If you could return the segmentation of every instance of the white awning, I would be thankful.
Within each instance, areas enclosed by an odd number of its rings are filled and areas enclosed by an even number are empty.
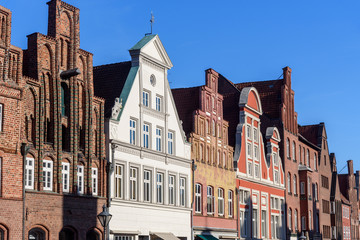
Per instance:
[[[180,239],[176,237],[173,233],[169,233],[157,232],[152,232],[149,234],[154,235],[155,235],[160,238],[164,240],[180,240]]]

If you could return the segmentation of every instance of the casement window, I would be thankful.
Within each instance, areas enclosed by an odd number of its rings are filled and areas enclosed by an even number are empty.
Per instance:
[[[329,189],[329,181],[327,177],[322,175],[321,176],[321,183],[323,188]]]
[[[132,119],[130,119],[130,144],[136,145],[136,121]]]
[[[317,170],[317,156],[315,152],[314,155],[314,169]]]
[[[276,238],[281,239],[281,233],[280,220],[279,216],[275,216],[275,220],[276,232]]]
[[[248,236],[248,211],[246,210],[244,211],[240,211],[240,227],[241,237],[245,237],[244,238]]]
[[[311,180],[309,176],[307,179],[308,180],[307,183],[308,193],[308,197],[311,198]]]
[[[209,214],[213,214],[214,212],[214,194],[213,187],[209,186],[207,188],[207,213]]]
[[[180,196],[179,203],[180,201],[180,206],[185,207],[186,205],[186,179],[184,178],[180,178],[179,180],[180,184],[179,188],[180,192]]]
[[[0,103],[0,132],[4,131],[3,130],[3,123],[4,115],[3,112],[4,114],[3,108],[4,108],[2,103],[1,105]]]
[[[318,185],[319,184],[315,183],[314,188],[314,198],[316,202],[318,199]]]
[[[158,96],[156,98],[156,110],[160,112],[161,110],[162,112],[162,98]]]
[[[253,128],[253,138],[254,142],[258,142],[258,133],[257,135],[258,131],[257,133],[257,128]]]
[[[270,199],[270,203],[271,209],[274,209],[274,199],[272,196]]]
[[[287,153],[286,151],[287,157],[289,160],[290,158],[290,142],[288,138],[287,137],[286,143],[286,147]]]
[[[145,91],[143,91],[142,98],[142,102],[143,106],[149,107],[149,92]]]
[[[248,172],[249,173],[247,174],[252,176],[252,162],[248,162],[248,170],[247,168]]]
[[[275,183],[279,183],[279,174],[278,170],[274,170],[274,181]]]
[[[293,193],[296,194],[297,194],[297,177],[294,173],[293,182]]]
[[[50,160],[43,160],[43,189],[46,190],[52,191],[53,181],[53,162]]]
[[[163,183],[164,185],[164,174],[160,173],[157,173],[156,183],[157,195],[157,203],[163,204],[164,188]]]
[[[273,157],[274,165],[277,166],[278,166],[278,157],[276,153],[273,153]]]
[[[261,234],[262,238],[266,238],[267,236],[267,225],[266,221],[267,217],[266,211],[262,210],[261,213]]]
[[[247,125],[247,138],[250,139],[251,137],[251,126],[249,125]]]
[[[305,184],[306,183],[302,182],[300,184],[300,194],[304,195],[305,193]]]
[[[149,148],[150,144],[149,142],[150,128],[149,124],[144,124],[143,127],[143,147],[145,148]]]
[[[301,145],[299,145],[299,162],[302,163],[301,150]]]
[[[156,150],[161,152],[162,150],[162,129],[158,128],[156,128]]]
[[[135,236],[133,235],[114,235],[114,240],[135,240]]]
[[[260,176],[259,164],[254,164],[255,177],[257,178],[261,177]]]
[[[296,161],[296,146],[294,141],[293,140],[292,147],[292,155],[293,161]]]
[[[291,175],[292,174],[288,173],[287,178],[287,188],[289,195],[291,192]]]
[[[218,212],[219,216],[223,216],[224,214],[224,190],[222,188],[218,188]]]
[[[240,203],[245,204],[249,204],[250,200],[250,192],[245,190],[240,190],[239,193],[240,197],[239,195],[239,199]]]
[[[98,168],[92,168],[92,194],[94,195],[98,195]]]
[[[229,190],[228,193],[228,215],[229,217],[233,217],[233,191]]]
[[[202,211],[202,188],[201,184],[196,184],[195,187],[195,213],[201,213]]]
[[[172,132],[168,132],[168,154],[174,154],[174,133]]]
[[[296,208],[294,211],[294,228],[296,232],[298,229],[298,212]]]
[[[171,205],[175,205],[175,176],[173,175],[169,175],[168,191],[169,197],[169,204]]]
[[[78,165],[77,168],[77,181],[78,193],[83,194],[84,194],[84,166],[80,165]]]
[[[27,157],[26,159],[25,174],[25,188],[28,189],[34,189],[34,158]]]
[[[259,229],[258,222],[258,211],[257,209],[253,209],[252,212],[252,236],[255,238],[259,237],[258,236],[258,227]]]
[[[62,172],[63,188],[63,192],[69,192],[69,188],[70,172],[70,163],[66,162],[62,162]]]
[[[271,231],[272,239],[275,239],[276,237],[276,229],[275,216],[273,215],[271,215],[271,219],[270,221],[271,227]]]
[[[292,211],[290,207],[288,210],[288,227],[291,231],[292,227]]]
[[[310,162],[309,149],[307,149],[306,156],[306,164],[309,168],[310,166]]]
[[[131,200],[138,200],[138,183],[137,185],[138,179],[138,169],[134,167],[130,167],[129,184],[130,201]]]
[[[251,158],[251,153],[252,151],[251,150],[252,146],[251,148],[251,143],[247,143],[247,151],[248,149],[247,153],[249,158]]]
[[[115,170],[115,197],[118,198],[123,198],[124,184],[124,169],[123,165],[117,164],[116,163]]]
[[[256,145],[254,145],[254,157],[257,161],[258,159],[258,146]]]
[[[302,229],[302,230],[306,230],[306,217],[304,216],[301,217],[301,221],[302,227],[301,225]]]
[[[144,190],[143,188],[144,194],[144,201],[146,202],[150,202],[151,200],[151,188],[152,190],[151,183],[151,171],[147,170],[144,170],[144,177],[143,175],[144,180],[143,185],[144,183]]]

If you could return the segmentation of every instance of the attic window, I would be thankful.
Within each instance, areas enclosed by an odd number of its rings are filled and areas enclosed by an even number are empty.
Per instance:
[[[156,79],[154,74],[153,73],[150,77],[150,82],[152,86],[155,86],[156,84]]]

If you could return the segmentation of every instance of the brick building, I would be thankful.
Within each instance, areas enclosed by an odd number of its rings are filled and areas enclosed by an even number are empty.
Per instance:
[[[182,120],[185,133],[189,141],[192,145],[191,155],[197,166],[194,176],[193,209],[193,228],[195,239],[206,239],[210,237],[233,239],[237,238],[237,206],[235,173],[233,166],[233,148],[228,143],[228,127],[229,123],[223,117],[223,96],[218,93],[218,80],[219,74],[209,68],[206,72],[206,84],[203,86],[188,88],[176,89],[172,89],[173,96],[178,110],[179,118]]]
[[[94,96],[92,73],[92,54],[80,49],[79,28],[79,9],[58,0],[49,1],[48,35],[35,33],[28,36],[28,48],[23,51],[10,45],[11,13],[4,8],[0,7],[2,40],[0,46],[2,50],[0,54],[1,84],[1,112],[3,121],[2,144],[2,169],[6,178],[2,188],[1,202],[10,198],[17,200],[17,206],[0,204],[7,207],[7,214],[10,206],[17,210],[11,221],[5,213],[0,215],[0,228],[9,239],[27,238],[32,239],[91,239],[100,238],[102,228],[96,218],[106,200],[106,183],[103,118],[104,100]],[[24,167],[24,182],[21,180]],[[23,185],[26,190],[23,196]]]

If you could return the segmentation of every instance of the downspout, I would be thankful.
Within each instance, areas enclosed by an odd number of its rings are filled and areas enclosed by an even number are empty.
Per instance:
[[[30,147],[28,147],[26,143],[22,143],[21,149],[21,153],[23,156],[23,177],[22,190],[23,210],[22,227],[22,239],[25,240],[25,204],[25,178],[26,156],[30,149]]]
[[[114,169],[113,161],[115,152],[115,149],[118,147],[114,145],[116,144],[110,143],[111,145],[111,160],[109,157],[108,159],[106,167],[107,177],[107,205],[108,211],[110,210],[111,202],[111,175]],[[110,233],[110,227],[108,226],[106,230],[106,239],[109,239]]]
[[[236,186],[235,193],[236,191],[236,198],[237,202],[236,200],[237,212],[237,216],[236,218],[237,226],[236,230],[237,228],[237,236],[239,240],[240,238],[240,236],[241,232],[240,234],[239,224],[240,220],[239,222],[240,215],[239,208],[239,190]]]
[[[194,198],[195,194],[194,193],[194,187],[195,171],[197,167],[193,159],[192,161],[192,166],[191,164],[192,170],[192,194],[191,211],[191,240],[194,240],[193,225],[193,217],[194,209],[193,211]]]

